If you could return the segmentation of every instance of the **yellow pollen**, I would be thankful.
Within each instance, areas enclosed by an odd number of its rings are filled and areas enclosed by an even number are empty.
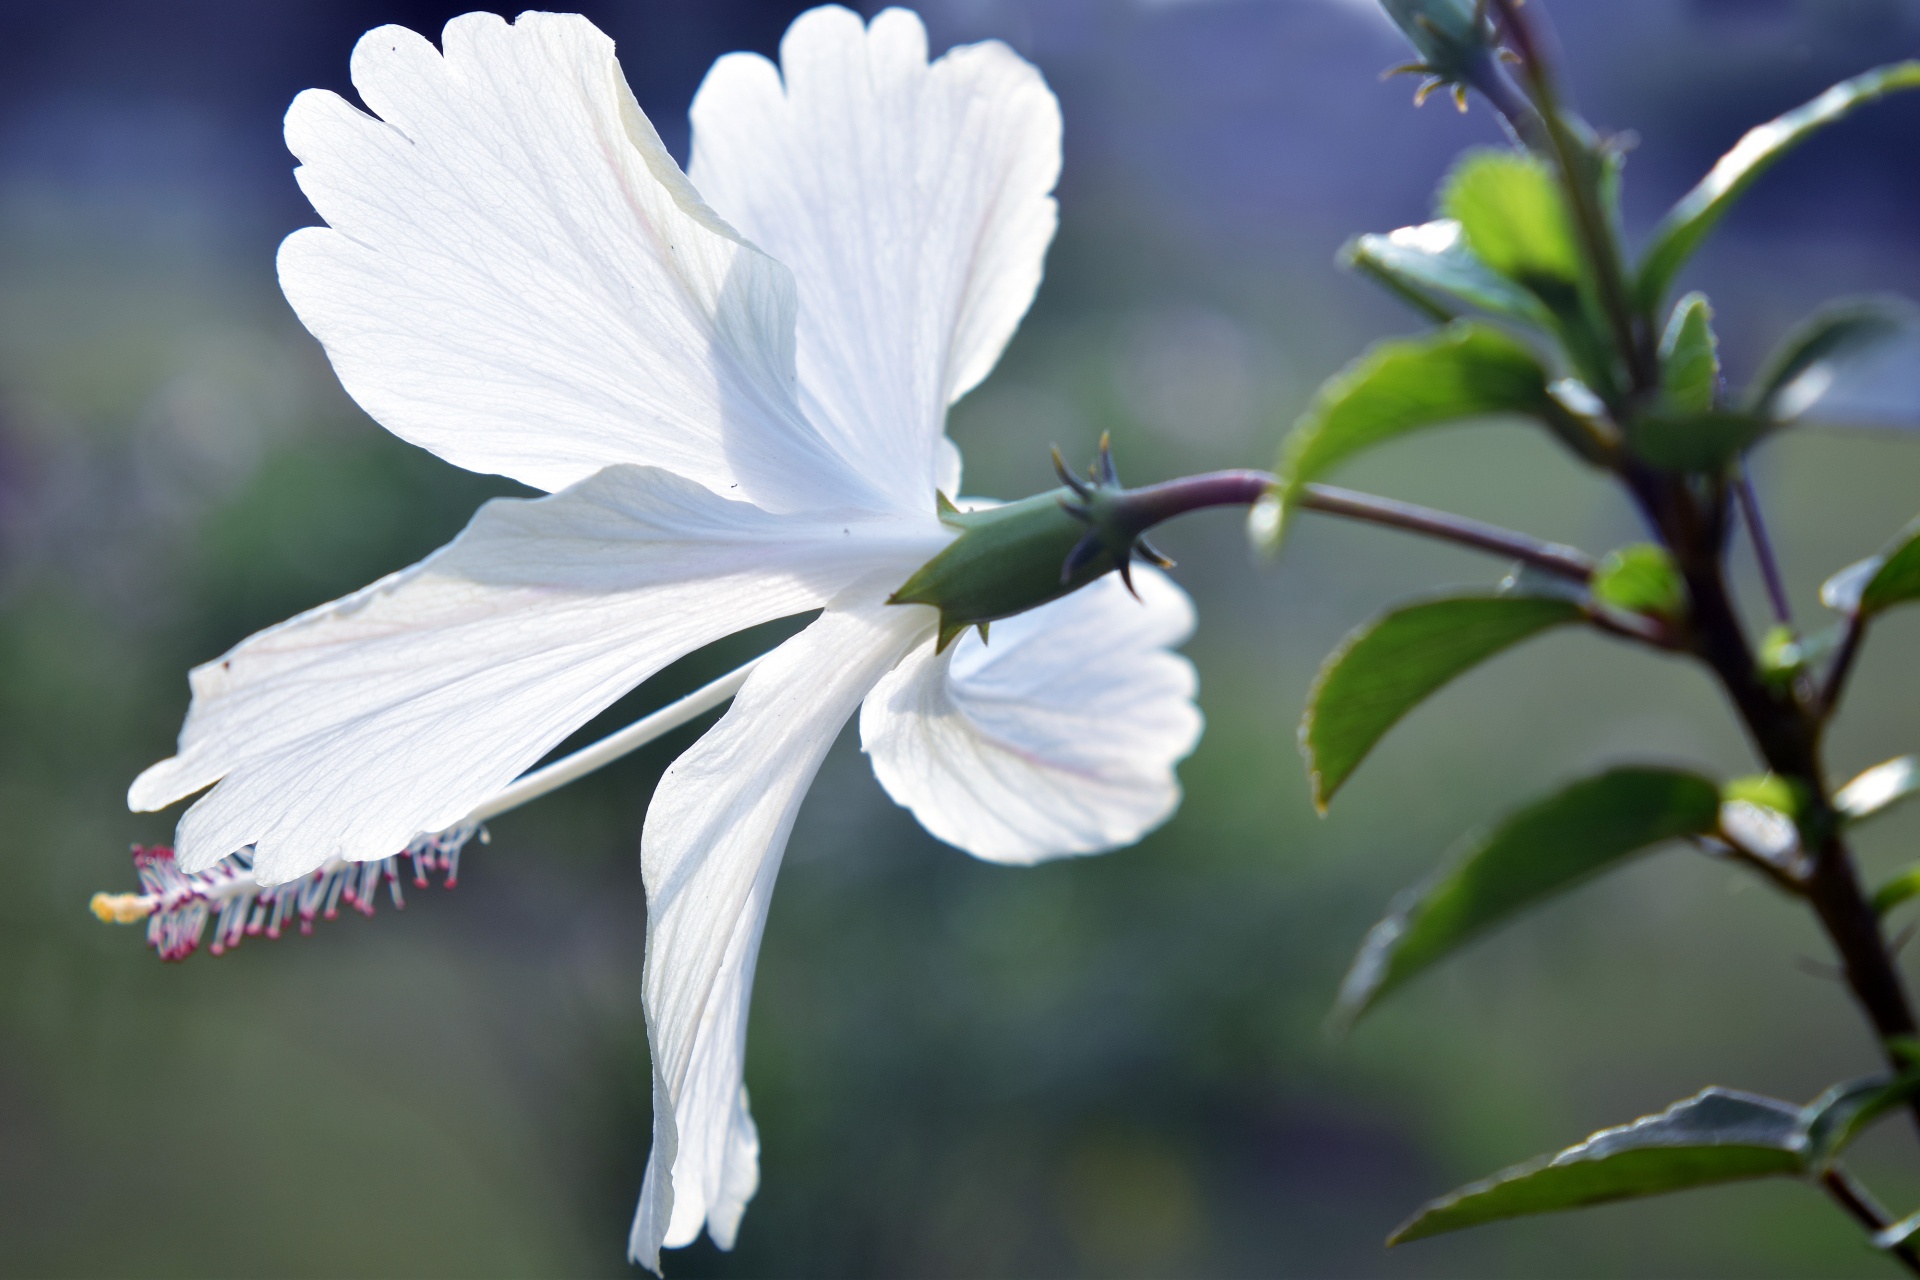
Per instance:
[[[153,912],[153,904],[141,895],[133,894],[108,894],[103,892],[94,894],[90,901],[90,908],[97,918],[106,923],[131,924],[147,918]]]

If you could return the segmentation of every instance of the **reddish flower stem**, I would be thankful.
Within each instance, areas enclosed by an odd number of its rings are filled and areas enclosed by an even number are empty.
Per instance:
[[[1302,486],[1295,500],[1298,508],[1403,530],[1526,563],[1549,573],[1584,585],[1591,578],[1596,562],[1579,550],[1439,510],[1328,485],[1312,484]],[[1116,501],[1117,513],[1130,529],[1140,532],[1180,514],[1211,507],[1252,505],[1271,495],[1278,480],[1272,473],[1254,470],[1231,470],[1195,475],[1127,491]]]

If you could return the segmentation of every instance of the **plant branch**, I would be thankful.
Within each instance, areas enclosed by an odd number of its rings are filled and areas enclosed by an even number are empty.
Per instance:
[[[1637,470],[1628,473],[1627,480],[1679,565],[1689,591],[1689,640],[1692,651],[1717,677],[1740,716],[1758,754],[1772,772],[1799,785],[1807,800],[1798,822],[1808,841],[1812,858],[1800,890],[1834,944],[1848,988],[1876,1031],[1887,1061],[1898,1070],[1904,1066],[1886,1046],[1893,1037],[1913,1035],[1917,1024],[1905,987],[1889,953],[1879,919],[1863,891],[1826,783],[1820,750],[1822,720],[1789,690],[1769,686],[1762,678],[1728,590],[1724,566],[1727,526],[1724,501],[1701,503],[1683,481]],[[1911,1108],[1920,1125],[1920,1099]]]
[[[1867,623],[1866,617],[1857,609],[1848,616],[1841,641],[1819,695],[1818,710],[1823,723],[1832,717],[1836,710],[1863,644]]]
[[[1709,837],[1695,837],[1690,842],[1706,856],[1747,866],[1769,880],[1777,889],[1791,897],[1800,898],[1805,896],[1806,885],[1801,873],[1771,858],[1723,840]]]
[[[1513,81],[1493,51],[1484,49],[1467,68],[1467,80],[1485,99],[1504,120],[1514,138],[1520,145],[1538,149],[1547,146],[1545,125],[1536,109]]]
[[[1525,563],[1562,578],[1585,585],[1595,570],[1595,561],[1580,550],[1436,509],[1328,485],[1313,483],[1302,485],[1292,500],[1302,509],[1410,532]],[[1273,473],[1249,469],[1204,473],[1126,491],[1115,500],[1117,518],[1136,534],[1180,514],[1210,507],[1251,505],[1270,497],[1279,481]]]
[[[1412,504],[1327,485],[1308,484],[1297,502],[1302,509],[1397,528],[1519,561],[1582,585],[1590,580],[1597,565],[1593,559],[1575,548],[1542,540],[1476,520]]]
[[[1893,1220],[1875,1201],[1869,1192],[1839,1166],[1828,1166],[1819,1176],[1819,1184],[1840,1206],[1877,1238],[1893,1224]],[[1885,1247],[1886,1251],[1913,1274],[1920,1275],[1920,1255],[1911,1244],[1905,1242]]]
[[[1792,624],[1791,608],[1778,562],[1762,516],[1758,498],[1745,457],[1739,461],[1734,491],[1777,621],[1785,627]]]

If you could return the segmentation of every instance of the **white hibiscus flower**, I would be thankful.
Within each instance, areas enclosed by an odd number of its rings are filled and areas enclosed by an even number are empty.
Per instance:
[[[690,182],[635,104],[607,38],[579,16],[468,14],[445,27],[441,50],[410,30],[375,29],[353,51],[352,78],[371,115],[321,90],[296,98],[285,126],[302,187],[328,225],[294,233],[279,252],[282,288],[353,396],[381,425],[459,466],[514,477],[551,496],[487,503],[456,541],[421,563],[259,634],[197,671],[178,753],[138,777],[129,803],[152,810],[209,787],[178,824],[179,866],[193,873],[249,848],[260,884],[282,883],[344,860],[374,860],[456,824],[615,699],[682,655],[743,627],[816,609],[819,617],[757,665],[723,718],[666,772],[646,819],[641,862],[649,904],[645,1007],[654,1064],[655,1136],[630,1247],[647,1267],[702,1229],[727,1248],[757,1181],[757,1140],[741,1075],[748,995],[772,885],[797,810],[826,750],[855,710],[880,782],[936,836],[981,857],[1014,864],[1128,844],[1169,815],[1179,796],[1172,769],[1200,732],[1191,667],[1171,651],[1191,630],[1190,603],[1164,576],[1138,571],[1139,604],[1111,577],[936,652],[937,610],[887,598],[956,536],[935,508],[959,483],[959,456],[943,433],[946,407],[986,376],[1031,301],[1055,222],[1059,108],[1036,70],[997,42],[956,49],[930,64],[919,19],[891,9],[871,23],[831,7],[798,18],[782,42],[780,66],[741,54],[717,62],[696,98]]]

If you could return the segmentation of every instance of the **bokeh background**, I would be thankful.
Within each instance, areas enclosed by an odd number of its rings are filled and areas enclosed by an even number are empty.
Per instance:
[[[173,816],[125,813],[126,782],[170,747],[186,702],[185,670],[254,630],[424,555],[507,483],[460,472],[383,434],[348,401],[274,287],[273,246],[309,221],[277,133],[284,104],[309,84],[343,89],[352,40],[384,21],[433,32],[462,6],[411,0],[2,0],[0,54],[0,1272],[12,1275],[617,1275],[649,1139],[637,837],[651,787],[693,728],[493,826],[454,892],[172,967],[84,910],[91,891],[132,887],[127,845],[167,841]],[[1233,517],[1220,513],[1165,531],[1204,620],[1192,644],[1208,723],[1177,818],[1133,850],[1026,871],[987,867],[932,841],[880,791],[850,735],[831,755],[794,834],[760,964],[747,1070],[764,1145],[763,1184],[732,1255],[703,1244],[668,1257],[676,1275],[1810,1276],[1891,1274],[1845,1219],[1802,1185],[1755,1185],[1490,1228],[1384,1253],[1381,1238],[1427,1196],[1717,1083],[1803,1098],[1873,1062],[1817,936],[1787,903],[1694,855],[1669,851],[1550,907],[1409,989],[1342,1041],[1322,1029],[1337,981],[1368,924],[1462,832],[1550,784],[1614,760],[1655,758],[1745,772],[1743,747],[1706,682],[1686,668],[1571,634],[1543,641],[1461,681],[1397,730],[1324,821],[1311,814],[1293,728],[1317,659],[1346,630],[1393,599],[1440,584],[1493,582],[1502,566],[1382,532],[1307,522],[1278,567],[1252,565]],[[1220,465],[1262,465],[1318,380],[1411,319],[1332,263],[1346,235],[1421,220],[1453,154],[1496,137],[1484,110],[1411,109],[1397,37],[1361,0],[930,0],[936,44],[1002,37],[1041,66],[1066,109],[1063,223],[1036,307],[995,375],[953,413],[973,492],[1014,497],[1048,486],[1047,446],[1085,457],[1105,430],[1134,482]],[[1916,0],[1562,0],[1551,8],[1583,107],[1603,127],[1636,133],[1626,214],[1640,233],[1744,128],[1869,65],[1920,51]],[[1920,101],[1882,105],[1822,137],[1764,181],[1691,273],[1713,296],[1736,377],[1822,295],[1889,288],[1920,298]],[[1438,433],[1352,467],[1342,480],[1602,550],[1635,537],[1632,515],[1603,486],[1517,427]],[[1920,510],[1920,437],[1808,432],[1767,446],[1758,473],[1798,602]],[[664,137],[684,156],[686,104],[711,59],[737,47],[771,52],[797,5],[724,0],[590,3]],[[1843,773],[1920,745],[1919,615],[1880,628],[1831,749]],[[767,646],[780,627],[689,657],[589,728],[597,734]],[[1888,1125],[1859,1165],[1900,1212],[1920,1204],[1911,1135]],[[1863,842],[1876,875],[1915,855],[1920,813],[1886,819]]]

